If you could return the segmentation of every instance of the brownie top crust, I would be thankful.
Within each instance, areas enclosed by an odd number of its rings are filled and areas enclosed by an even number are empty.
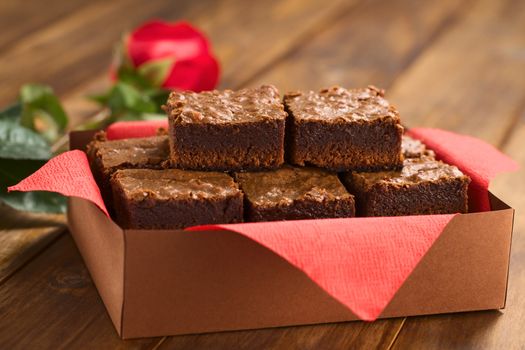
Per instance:
[[[284,120],[287,116],[280,98],[277,88],[271,85],[263,85],[256,88],[248,88],[235,91],[229,90],[218,91],[216,90],[197,93],[189,91],[180,92],[176,91],[171,93],[164,108],[172,122],[189,124],[198,123],[216,124],[233,123],[246,123],[263,120]]]
[[[427,149],[426,145],[419,140],[403,134],[401,148],[402,146],[402,152],[405,158],[417,158],[423,156],[435,157],[435,153],[431,150]]]
[[[229,197],[240,193],[238,186],[228,174],[216,172],[208,172],[186,171],[175,169],[156,170],[146,169],[126,169],[119,170],[112,176],[112,182],[117,183],[122,190],[126,198],[131,200],[140,201],[147,198],[159,200],[209,199]]]
[[[372,186],[379,183],[388,184],[399,186],[416,184],[422,182],[437,181],[454,178],[466,180],[471,180],[459,170],[456,166],[452,166],[427,156],[423,156],[419,158],[409,158],[404,160],[402,171],[387,171],[370,173],[360,172],[353,173],[354,179],[358,178],[368,187]]]
[[[103,135],[98,135],[97,138],[88,145],[87,150],[88,154],[95,157],[100,158],[101,164],[106,168],[114,168],[126,165],[130,166],[150,164],[151,165],[159,165],[169,157],[169,145],[168,136],[158,136],[142,138],[136,138],[117,140],[105,140]]]
[[[307,92],[292,92],[285,94],[284,101],[286,106],[296,119],[313,120],[325,120],[363,121],[384,118],[399,121],[399,115],[397,111],[384,97],[384,91],[372,86],[366,88],[352,89],[348,90],[338,86],[323,89],[318,92],[311,91]]]
[[[345,198],[352,197],[346,190],[335,174],[317,168],[297,167],[285,166],[277,170],[262,172],[236,173],[236,178],[245,194],[248,199],[255,205],[262,206],[288,205],[297,200],[311,200],[321,202],[325,200],[341,199]]]

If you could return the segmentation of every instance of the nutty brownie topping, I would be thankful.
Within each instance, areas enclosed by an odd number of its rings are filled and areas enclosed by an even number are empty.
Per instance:
[[[217,90],[198,93],[187,91],[181,92],[175,91],[171,93],[166,104],[163,108],[173,119],[177,123],[234,123],[250,122],[255,120],[268,119],[284,119],[286,116],[277,88],[271,85],[263,85],[257,88],[248,88],[235,91],[230,90],[218,91]]]
[[[355,173],[356,176],[361,177],[365,180],[366,184],[370,186],[376,183],[383,182],[398,185],[408,185],[426,181],[435,181],[447,178],[467,178],[456,166],[449,165],[434,159],[431,157],[424,156],[420,158],[413,158],[405,159],[402,170],[400,171],[387,171],[371,173]]]
[[[128,199],[139,200],[149,198],[160,200],[169,200],[174,198],[209,199],[234,195],[240,192],[237,185],[229,175],[217,172],[206,172],[186,171],[175,169],[158,170],[140,169],[118,170],[112,177],[118,181],[125,195]]]
[[[417,158],[423,156],[435,157],[435,153],[431,150],[427,149],[426,145],[419,140],[410,137],[403,134],[402,141],[402,152],[405,158]]]
[[[341,119],[347,121],[369,120],[380,118],[392,118],[399,120],[398,111],[384,99],[384,91],[372,86],[367,88],[353,89],[349,90],[335,85],[334,87],[323,89],[318,92],[297,92],[287,93],[284,97],[285,103],[296,118],[308,120],[330,120]]]
[[[246,195],[252,203],[261,206],[267,206],[279,204],[290,204],[297,200],[308,199],[320,202],[330,199],[339,199],[351,197],[335,174],[320,169],[312,168],[298,168],[286,166],[275,171],[243,173],[237,173],[236,177]]]

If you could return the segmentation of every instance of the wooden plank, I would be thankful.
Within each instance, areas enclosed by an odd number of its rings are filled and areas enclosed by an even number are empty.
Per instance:
[[[0,337],[3,349],[28,349],[37,347],[45,349],[74,348],[96,349],[100,348],[109,349],[117,348],[141,349],[150,348],[161,340],[160,338],[126,341],[120,340],[100,299],[70,235],[63,235],[58,241],[28,265],[4,283],[0,291]]]
[[[210,36],[221,62],[223,71],[221,86],[227,88],[235,88],[244,87],[246,82],[263,70],[272,66],[274,62],[316,36],[320,32],[328,28],[342,16],[349,12],[358,0],[346,1],[342,0],[323,2],[316,0],[296,0],[261,2],[246,2],[231,0],[216,4],[212,11],[216,16],[211,17],[205,14],[195,20]]]
[[[525,89],[524,64],[522,49],[525,44],[525,2],[511,0],[499,1],[481,0],[469,9],[465,18],[443,36],[397,79],[395,85],[390,89],[388,96],[400,109],[403,121],[409,125],[435,126],[474,135],[497,145],[507,136],[509,123],[516,114]]]
[[[167,338],[159,347],[159,349],[207,349],[211,348],[219,350],[236,349],[377,349],[386,348],[399,330],[402,320],[381,320],[373,323],[355,322],[279,328],[209,334],[180,336]]]
[[[397,76],[434,40],[453,23],[469,7],[469,2],[450,0],[438,2],[402,0],[385,2],[379,1],[369,1],[361,3],[349,13],[311,39],[301,48],[291,52],[276,65],[252,79],[248,84],[255,85],[266,82],[274,83],[282,92],[298,89],[318,89],[336,84],[348,87],[366,86],[372,84],[385,88],[389,87]]]
[[[0,51],[6,50],[6,48],[14,44],[21,39],[31,33],[37,31],[64,16],[68,15],[73,11],[81,11],[83,6],[91,1],[85,0],[77,0],[64,2],[60,0],[48,0],[44,2],[36,0],[29,0],[24,2],[22,7],[20,3],[13,1],[4,1],[0,2]]]
[[[525,68],[525,62],[518,52],[525,44],[525,3],[517,1],[482,1],[469,11],[468,16],[424,53],[423,57],[399,79],[391,92],[392,99],[396,101],[412,125],[436,126],[471,134],[482,138],[496,145],[505,146],[505,150],[522,165],[520,172],[500,176],[491,186],[491,190],[515,208],[518,213],[525,209],[524,191],[525,141],[525,77],[522,73]],[[394,343],[394,349],[420,348],[429,349],[489,348],[518,349],[525,345],[525,336],[523,332],[525,301],[522,296],[525,285],[525,243],[523,237],[525,230],[525,219],[517,214],[515,221],[513,244],[511,257],[507,308],[503,312],[493,311],[409,318]],[[461,58],[469,58],[465,63],[461,63]]]
[[[52,215],[28,213],[19,212],[1,203],[0,204],[0,284],[12,274],[20,268],[28,261],[52,243],[61,233],[65,231],[65,217],[62,215]]]

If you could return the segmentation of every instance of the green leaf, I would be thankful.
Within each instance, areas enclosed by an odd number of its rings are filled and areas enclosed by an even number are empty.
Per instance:
[[[119,67],[117,74],[118,81],[126,84],[131,85],[139,89],[151,89],[155,86],[145,77],[139,73],[136,69],[131,66],[124,65]]]
[[[144,63],[138,67],[138,73],[146,79],[151,82],[152,85],[158,87],[162,86],[168,75],[170,70],[174,63],[176,59],[172,58],[167,58],[149,61]]]
[[[10,159],[0,158],[0,187],[5,188],[16,184],[28,176],[33,173],[46,163],[46,160],[15,159]]]
[[[113,86],[109,93],[107,100],[107,106],[111,109],[112,113],[118,117],[121,114],[133,113],[138,115],[144,113],[153,113],[157,111],[157,107],[152,99],[148,96],[144,94],[132,85],[120,82]]]
[[[118,83],[115,88],[115,100],[110,98],[109,102],[110,108],[113,101],[119,101],[116,103],[123,103],[123,107],[132,111],[143,112],[153,112],[156,110],[155,106],[151,100],[147,96],[142,94],[136,89],[130,85],[122,83]]]
[[[41,191],[27,192],[13,192],[7,193],[4,191],[0,191],[0,200],[12,207],[19,210],[36,212],[57,213],[65,213],[67,206],[67,198],[57,193]]]
[[[19,102],[7,108],[0,112],[0,200],[13,207],[20,210],[59,213],[65,212],[66,206],[66,198],[59,194],[41,191],[31,192],[7,192],[7,187],[16,184],[41,167],[52,155],[49,143],[59,138],[67,127],[68,119],[58,99],[53,93],[52,89],[44,85],[27,84],[20,89]]]
[[[154,103],[156,107],[158,113],[162,114],[165,118],[165,114],[164,112],[161,108],[161,106],[165,104],[171,91],[163,89],[154,89],[152,90],[145,91],[145,92]]]
[[[56,126],[54,117],[48,113],[42,110],[37,110],[33,112],[33,118],[35,125],[35,130],[41,135],[49,142],[53,142],[57,140],[60,136],[62,134],[62,130],[57,127]]]
[[[117,77],[117,81],[106,93],[89,97],[101,105],[110,109],[111,112],[110,121],[125,120],[141,120],[151,118],[151,114],[164,114],[161,107],[167,100],[170,91],[155,86],[150,79],[160,79],[160,75],[166,74],[171,66],[172,59],[165,59],[143,65],[139,69],[135,69],[129,62],[118,65]]]
[[[4,120],[3,119],[19,122],[21,117],[22,111],[22,106],[20,103],[16,103],[10,106],[9,106],[0,112],[0,120]]]
[[[0,158],[15,159],[27,159],[46,160],[51,157],[50,147],[44,138],[30,129],[26,128],[15,122],[8,120],[0,120]]]
[[[40,191],[32,192],[7,192],[7,187],[16,184],[40,168],[45,162],[45,160],[13,159],[0,159],[0,199],[11,207],[20,210],[55,213],[61,213],[65,212],[66,206],[66,198],[60,194],[49,192]]]
[[[30,129],[37,131],[43,135],[48,141],[52,142],[58,138],[63,132],[67,126],[68,122],[67,116],[61,105],[59,100],[54,94],[52,89],[48,86],[35,84],[25,84],[20,91],[20,101],[22,105],[22,113],[21,124]]]

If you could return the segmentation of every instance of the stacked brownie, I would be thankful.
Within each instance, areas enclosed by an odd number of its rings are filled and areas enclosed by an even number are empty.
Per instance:
[[[284,101],[285,107],[289,114],[287,122],[287,134],[288,158],[291,163],[303,166],[312,165],[336,171],[362,170],[367,171],[401,168],[402,164],[401,144],[403,131],[398,111],[386,101],[383,96],[384,92],[374,87],[349,90],[339,87],[334,87],[327,89],[323,89],[319,92],[295,92],[285,94]]]
[[[162,169],[162,163],[165,162],[169,154],[169,145],[167,136],[159,136],[144,138],[138,138],[108,141],[104,132],[100,132],[95,135],[94,139],[87,147],[86,152],[90,161],[92,172],[100,188],[105,202],[111,204],[107,206],[112,209],[112,190],[110,184],[110,178],[118,169]]]
[[[215,91],[197,93],[193,92],[172,92],[164,108],[168,115],[170,140],[171,158],[173,165],[184,169],[233,171],[234,170],[254,170],[276,168],[284,163],[284,138],[286,113],[276,88],[268,84],[255,89]]]
[[[455,167],[435,159],[435,154],[419,141],[404,135],[399,113],[384,97],[384,92],[374,87],[349,90],[339,87],[306,92],[286,93],[282,101],[278,89],[269,85],[235,91],[172,92],[164,108],[169,122],[168,135],[142,139],[107,141],[99,136],[88,147],[88,154],[93,171],[107,201],[111,201],[117,220],[123,227],[145,229],[171,229],[203,224],[351,217],[356,216],[385,216],[467,212],[467,189],[470,179]]]

